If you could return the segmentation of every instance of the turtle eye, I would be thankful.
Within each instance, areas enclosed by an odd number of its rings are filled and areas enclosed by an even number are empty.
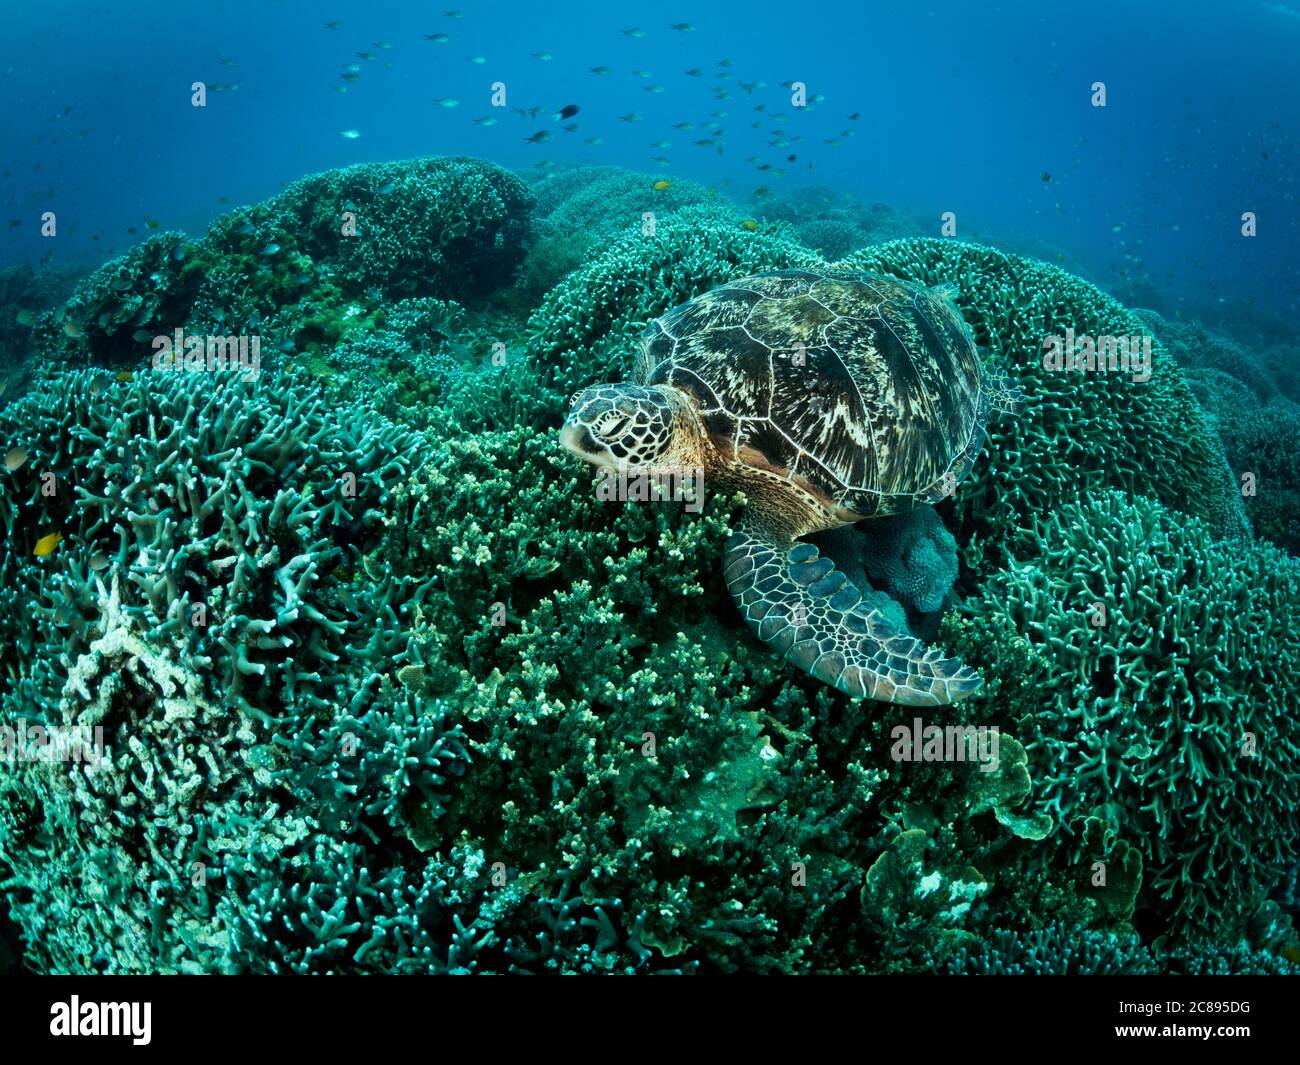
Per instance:
[[[602,437],[611,438],[620,436],[631,420],[625,415],[611,415],[603,419],[597,431]]]

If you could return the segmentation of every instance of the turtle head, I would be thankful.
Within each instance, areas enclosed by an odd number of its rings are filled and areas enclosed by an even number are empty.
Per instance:
[[[561,433],[561,443],[568,450],[591,464],[612,469],[685,465],[698,465],[699,431],[689,399],[678,389],[671,387],[649,387],[632,384],[606,384],[587,389],[575,395]]]

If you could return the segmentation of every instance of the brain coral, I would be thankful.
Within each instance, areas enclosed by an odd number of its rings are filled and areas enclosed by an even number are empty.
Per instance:
[[[1300,753],[1300,722],[1293,711],[1300,689],[1300,565],[1269,545],[1244,547],[1215,539],[1205,522],[1174,515],[1153,500],[1128,501],[1118,492],[1102,492],[1041,515],[1012,539],[1013,559],[981,588],[959,650],[992,681],[988,707],[1011,725],[1029,753],[1037,803],[1061,824],[1073,862],[1092,861],[1082,843],[1089,818],[1098,818],[1143,855],[1146,874],[1138,906],[1172,926],[1240,928],[1300,849],[1300,778],[1293,770]]]

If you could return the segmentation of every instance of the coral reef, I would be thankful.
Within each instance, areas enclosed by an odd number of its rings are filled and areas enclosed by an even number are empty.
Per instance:
[[[536,339],[533,357],[545,368],[544,382],[563,396],[600,381],[621,379],[633,365],[640,331],[653,318],[711,288],[749,274],[820,264],[820,259],[797,243],[788,229],[778,225],[749,229],[734,209],[720,205],[690,206],[655,219],[653,232],[636,231],[617,240],[559,283],[529,320]]]
[[[955,299],[993,366],[1009,373],[1024,396],[1023,411],[1014,418],[991,418],[984,454],[955,500],[956,535],[971,565],[1016,530],[1080,492],[1115,488],[1149,496],[1206,521],[1219,536],[1249,537],[1249,530],[1212,425],[1193,398],[1175,363],[1156,345],[1149,380],[1139,382],[1119,373],[1054,372],[1043,368],[1044,339],[1072,331],[1075,336],[1145,336],[1143,323],[1095,287],[1055,267],[976,245],[933,239],[891,242],[850,256],[842,265],[887,273],[932,285],[951,283],[957,287]]]
[[[988,704],[1031,755],[1035,802],[1060,824],[1074,868],[1099,855],[1089,836],[1089,819],[1097,818],[1141,854],[1146,868],[1139,905],[1167,925],[1239,930],[1298,854],[1300,781],[1288,768],[1300,754],[1300,729],[1289,709],[1300,695],[1300,565],[1266,544],[1247,548],[1214,539],[1204,522],[1172,515],[1158,504],[1108,491],[1044,514],[1014,537],[1010,564],[983,584],[966,621],[948,628],[962,656],[992,681]]]
[[[712,198],[707,190],[697,183],[680,179],[667,182],[667,187],[655,188],[664,181],[659,176],[600,166],[567,168],[554,171],[532,186],[538,218],[548,232],[563,235],[580,234],[593,244],[603,244],[631,229],[640,231],[646,211],[661,217],[683,207],[704,202]]]
[[[1262,427],[1287,405],[1284,385],[1262,397],[1258,360],[1183,356],[1192,340],[1057,268],[975,245],[912,238],[911,223],[883,206],[770,196],[749,215],[695,185],[607,168],[560,170],[530,183],[480,160],[430,159],[329,171],[220,219],[202,239],[159,233],[83,281],[64,305],[37,314],[32,334],[45,369],[0,414],[0,437],[27,454],[0,476],[0,725],[104,729],[107,750],[97,764],[20,760],[0,775],[0,890],[29,968],[46,972],[430,973],[1293,972],[1297,871],[1297,563],[1250,539],[1233,475],[1247,455],[1262,487],[1246,506],[1262,535],[1287,538],[1259,501],[1284,499],[1300,444]],[[962,744],[998,728],[997,760],[904,758],[918,716],[906,707],[863,708],[784,664],[740,624],[721,575],[721,554],[741,500],[711,497],[701,510],[598,497],[590,471],[558,447],[557,420],[571,391],[626,375],[647,320],[728,279],[846,256],[845,265],[954,286],[991,370],[1009,371],[1023,407],[990,423],[989,446],[953,501],[826,536],[823,550],[890,615],[981,669],[986,691],[941,718]],[[140,366],[155,332],[262,334],[262,375],[112,371]],[[1045,372],[1042,339],[1069,328],[1082,335],[1157,333],[1151,380]],[[357,212],[357,238],[341,236],[341,211]]]
[[[85,279],[63,307],[39,316],[34,333],[42,361],[54,367],[137,365],[152,354],[151,339],[180,327],[197,334],[260,334],[298,351],[323,340],[332,344],[350,329],[372,327],[383,302],[409,297],[478,301],[513,282],[531,236],[533,199],[523,180],[492,164],[471,158],[433,157],[404,162],[363,164],[306,177],[269,200],[221,216],[204,237],[190,242],[180,233],[158,233]]]

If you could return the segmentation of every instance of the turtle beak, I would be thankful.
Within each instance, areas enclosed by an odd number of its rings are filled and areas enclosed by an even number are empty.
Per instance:
[[[560,444],[569,452],[589,462],[596,450],[595,443],[585,428],[577,423],[566,421],[560,432]]]

